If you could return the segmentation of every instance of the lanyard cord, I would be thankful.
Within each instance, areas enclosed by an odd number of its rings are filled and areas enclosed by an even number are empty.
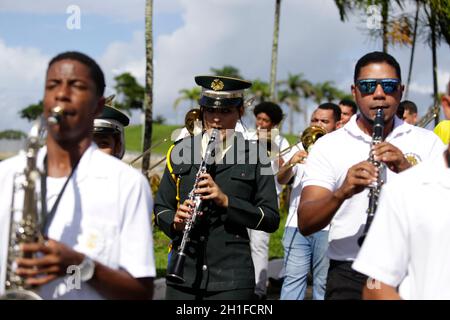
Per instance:
[[[42,235],[47,236],[48,229],[55,215],[58,206],[64,192],[67,186],[69,181],[73,175],[78,165],[79,161],[76,162],[71,171],[59,193],[58,196],[49,213],[47,213],[47,187],[48,167],[47,154],[44,159],[44,174],[41,180],[41,197],[43,217],[42,218],[41,231]]]

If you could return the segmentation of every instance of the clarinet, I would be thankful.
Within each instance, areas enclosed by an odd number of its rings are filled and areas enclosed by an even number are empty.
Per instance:
[[[197,188],[201,175],[208,172],[209,167],[208,165],[215,156],[214,152],[216,144],[216,141],[220,132],[218,129],[213,129],[210,139],[207,146],[205,155],[202,161],[199,169],[196,175],[194,185],[189,194],[189,200],[194,202],[192,215],[191,215],[190,219],[187,219],[183,233],[182,240],[177,252],[174,257],[175,261],[172,265],[166,276],[166,279],[180,284],[185,282],[183,277],[184,265],[186,254],[185,250],[187,245],[190,240],[190,234],[197,218],[201,213],[202,202],[200,194],[197,194],[193,191]]]
[[[373,146],[374,146],[382,142],[383,138],[384,128],[384,114],[383,109],[379,108],[377,111],[374,121],[371,148],[368,161],[378,168],[378,176],[377,181],[373,184],[369,186],[369,203],[368,207],[366,211],[367,215],[367,219],[362,235],[358,238],[358,243],[361,247],[365,239],[369,230],[377,209],[379,197],[381,190],[382,185],[385,183],[385,176],[386,172],[385,165],[379,161],[375,161],[372,150]]]

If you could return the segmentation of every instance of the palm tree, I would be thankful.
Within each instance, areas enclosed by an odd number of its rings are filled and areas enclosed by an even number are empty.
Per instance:
[[[414,21],[414,27],[412,39],[411,53],[410,58],[407,81],[405,91],[405,99],[407,99],[409,91],[409,87],[411,80],[412,70],[414,58],[415,48],[417,37],[417,30],[419,19],[420,5],[420,1],[416,1],[416,11]]]
[[[240,74],[240,73],[239,69],[233,66],[229,65],[226,65],[221,68],[210,68],[211,72],[215,75],[220,76],[224,76],[229,77],[238,78],[242,79],[243,78]]]
[[[153,0],[146,0],[145,15],[145,26],[146,48],[146,71],[144,101],[145,119],[144,128],[143,151],[150,150],[152,134],[153,90],[153,38],[152,36]],[[147,171],[149,167],[150,163],[151,152],[149,152],[144,155],[142,163],[142,172],[147,176]]]
[[[341,21],[345,21],[348,17],[349,11],[360,10],[368,10],[369,6],[376,5],[380,7],[381,11],[382,39],[382,44],[383,52],[387,52],[389,41],[388,35],[389,33],[389,22],[390,0],[335,0],[335,3],[339,11]],[[402,8],[404,0],[394,0],[395,3]],[[379,33],[373,33],[378,37]]]
[[[280,84],[284,84],[287,88],[287,93],[281,92],[281,96],[279,100],[284,102],[288,105],[289,109],[289,133],[291,133],[292,135],[294,116],[295,112],[302,112],[304,116],[305,126],[308,122],[307,115],[307,111],[305,107],[305,109],[301,108],[300,104],[300,100],[302,97],[306,99],[310,98],[314,94],[313,85],[309,81],[305,79],[302,73],[296,74],[290,74],[289,72],[287,80],[280,81]]]
[[[424,6],[424,8],[427,18],[430,30],[430,38],[432,54],[433,76],[433,105],[436,107],[438,104],[438,90],[437,69],[437,54],[436,56],[438,37],[439,35],[437,31],[438,26],[437,24],[436,13],[431,2],[430,4]],[[435,127],[439,122],[439,112],[435,112]]]
[[[252,82],[252,87],[251,85],[250,91],[255,97],[255,103],[257,104],[266,101],[270,98],[270,90],[269,85],[268,83],[258,79],[257,79]]]
[[[289,124],[288,130],[289,134],[293,134],[293,128],[294,112],[301,112],[300,106],[299,103],[299,99],[300,97],[297,91],[283,90],[282,90],[278,92],[278,95],[280,103],[285,103],[288,107],[288,113],[289,111],[288,120],[289,118],[288,126]]]
[[[179,90],[180,95],[175,101],[173,105],[174,110],[176,110],[180,103],[184,101],[189,101],[189,108],[192,109],[196,106],[195,105],[200,98],[201,94],[201,89],[198,87],[194,87],[190,89],[183,89]]]
[[[273,35],[272,54],[271,62],[270,85],[270,101],[276,101],[275,86],[276,80],[277,60],[278,48],[279,30],[280,12],[281,4],[281,0],[275,0],[275,10],[274,31]]]
[[[349,96],[334,86],[334,82],[332,81],[326,81],[324,82],[315,84],[314,87],[314,100],[317,104],[321,104],[324,99],[328,102],[333,102],[333,101],[341,99],[342,97]]]

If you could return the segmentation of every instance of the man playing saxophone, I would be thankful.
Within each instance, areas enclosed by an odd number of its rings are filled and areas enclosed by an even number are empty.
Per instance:
[[[298,213],[298,226],[303,235],[309,235],[330,224],[328,255],[330,262],[327,280],[325,299],[360,299],[367,277],[353,270],[351,265],[359,250],[358,240],[362,234],[366,220],[368,203],[368,187],[378,178],[378,171],[374,165],[367,160],[372,151],[374,160],[386,164],[386,180],[411,167],[408,158],[418,161],[441,155],[443,145],[432,132],[405,124],[395,116],[404,88],[401,82],[401,72],[399,64],[391,55],[381,52],[372,52],[361,57],[356,64],[354,74],[354,83],[351,88],[353,96],[361,112],[355,116],[342,128],[326,135],[317,142],[309,155],[305,170],[305,178]],[[377,144],[371,149],[374,118],[379,108],[384,109],[384,129],[383,142]]]
[[[148,184],[142,175],[117,159],[101,152],[92,140],[94,118],[102,113],[104,101],[103,94],[105,85],[103,73],[95,61],[80,52],[65,52],[50,60],[46,76],[44,99],[44,117],[48,120],[46,144],[37,154],[37,164],[43,176],[39,184],[42,218],[38,231],[45,240],[32,243],[22,243],[20,248],[24,253],[22,258],[15,259],[15,273],[24,279],[27,285],[37,287],[37,292],[43,299],[78,299],[129,298],[142,299],[151,298],[155,272],[150,217],[152,201]],[[0,163],[0,197],[0,223],[1,233],[0,262],[1,274],[4,275],[7,237],[16,231],[8,229],[11,214],[8,201],[11,197],[12,176],[24,167],[24,157],[20,155]],[[0,288],[0,295],[4,293],[4,276]],[[57,109],[57,116],[49,117]]]

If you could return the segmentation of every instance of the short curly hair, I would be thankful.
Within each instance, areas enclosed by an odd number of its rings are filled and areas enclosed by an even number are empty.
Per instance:
[[[278,125],[282,120],[283,118],[283,114],[282,110],[278,104],[271,102],[263,102],[255,106],[254,111],[254,115],[256,116],[260,113],[264,112],[265,113],[269,116],[271,120],[274,125]]]

